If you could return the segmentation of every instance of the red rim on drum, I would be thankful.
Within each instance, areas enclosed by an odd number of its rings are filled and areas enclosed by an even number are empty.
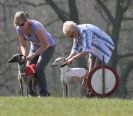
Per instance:
[[[89,90],[90,91],[95,95],[97,96],[104,97],[110,96],[118,90],[119,84],[119,76],[115,70],[108,66],[96,66],[94,69],[93,68],[89,74],[87,82],[87,86]],[[103,81],[103,76],[104,78],[104,84]],[[104,86],[104,92],[103,89],[103,84]],[[104,77],[103,74],[103,70],[104,72]]]

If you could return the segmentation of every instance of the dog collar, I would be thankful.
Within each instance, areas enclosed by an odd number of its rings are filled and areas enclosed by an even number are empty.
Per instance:
[[[68,64],[64,64],[59,67],[63,67],[67,65]]]
[[[25,59],[24,61],[18,63],[21,65],[25,63]]]

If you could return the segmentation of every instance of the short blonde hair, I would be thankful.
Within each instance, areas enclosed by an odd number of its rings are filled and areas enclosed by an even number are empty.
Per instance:
[[[77,27],[76,23],[75,23],[72,21],[66,21],[63,25],[63,32],[66,36],[70,36],[68,35],[74,32],[74,31]]]
[[[16,12],[16,13],[14,17],[14,25],[15,27],[22,24],[23,22],[24,24],[25,19],[26,21],[28,17],[28,13],[23,11],[20,11]]]

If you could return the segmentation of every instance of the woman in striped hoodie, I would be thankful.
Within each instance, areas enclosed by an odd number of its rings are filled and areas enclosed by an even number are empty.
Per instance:
[[[77,25],[72,21],[66,21],[63,25],[63,33],[64,33],[66,37],[73,39],[73,44],[70,55],[66,58],[67,63],[70,64],[68,63],[72,62],[82,56],[89,54],[88,65],[89,63],[89,71],[97,65],[101,64],[103,60],[103,56],[104,58],[104,62],[106,65],[109,61],[112,55],[112,51],[114,50],[114,44],[112,40],[103,30],[96,26],[91,24],[83,24]]]

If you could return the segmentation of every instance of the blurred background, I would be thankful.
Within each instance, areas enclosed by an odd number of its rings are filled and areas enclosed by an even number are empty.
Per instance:
[[[133,37],[133,0],[0,0],[0,60],[0,96],[14,96],[18,95],[17,69],[17,64],[9,64],[7,61],[12,55],[20,52],[19,42],[18,41],[13,23],[14,14],[18,11],[22,10],[29,13],[29,18],[37,20],[43,23],[47,29],[54,37],[56,41],[56,49],[55,53],[46,70],[48,88],[52,96],[62,96],[62,91],[60,79],[60,72],[59,68],[53,68],[49,65],[54,61],[55,58],[62,56],[66,56],[70,53],[72,42],[65,38],[62,32],[63,21],[64,22],[68,20],[72,20],[79,24],[86,23],[90,23],[100,27],[111,36],[116,46],[115,50],[114,50],[112,58],[109,64],[111,66],[117,71],[120,77],[120,86],[119,91],[114,95],[121,98],[133,97]],[[72,67],[77,66],[86,67],[87,62],[86,58],[80,58],[76,63],[72,64]],[[73,88],[73,96],[80,96],[79,84],[75,84]]]

